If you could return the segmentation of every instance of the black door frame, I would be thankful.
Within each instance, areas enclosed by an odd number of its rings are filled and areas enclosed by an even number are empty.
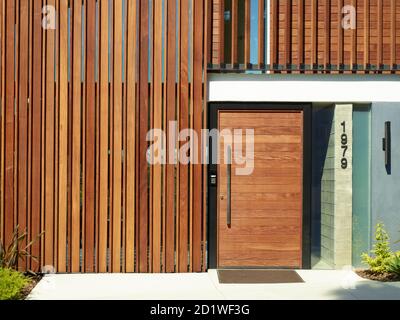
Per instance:
[[[302,243],[302,269],[311,269],[311,173],[312,167],[311,163],[312,147],[312,124],[311,103],[274,103],[242,102],[213,102],[208,104],[208,130],[218,129],[218,112],[222,110],[243,110],[247,111],[250,110],[302,110],[304,123],[303,126],[303,218]],[[211,150],[213,150],[212,140],[210,138],[208,151],[209,163],[207,171],[208,177],[208,211],[207,209],[208,219],[207,227],[208,233],[208,268],[213,269],[217,268],[217,255],[218,251],[217,242],[217,184],[211,182],[211,175],[217,175],[217,164],[213,164],[212,154]]]

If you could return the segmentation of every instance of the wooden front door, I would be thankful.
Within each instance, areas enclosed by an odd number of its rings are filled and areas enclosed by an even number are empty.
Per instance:
[[[254,171],[249,175],[238,175],[236,169],[243,168],[244,164],[237,164],[235,160],[237,146],[233,142],[229,148],[221,138],[219,150],[221,162],[218,166],[217,207],[217,263],[219,268],[236,267],[296,268],[302,268],[302,229],[303,195],[303,111],[299,110],[287,111],[258,110],[254,111],[218,111],[218,125],[220,130],[250,129],[254,129]],[[228,156],[229,152],[232,156],[232,165],[227,164],[223,157]],[[244,156],[247,145],[243,144],[241,152]]]

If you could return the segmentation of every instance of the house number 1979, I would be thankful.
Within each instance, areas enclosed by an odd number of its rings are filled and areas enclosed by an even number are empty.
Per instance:
[[[348,150],[348,136],[346,132],[346,123],[344,120],[341,124],[342,129],[343,129],[341,137],[341,148],[343,151],[341,162],[341,168],[344,170],[348,168],[348,161],[346,155],[346,154]]]

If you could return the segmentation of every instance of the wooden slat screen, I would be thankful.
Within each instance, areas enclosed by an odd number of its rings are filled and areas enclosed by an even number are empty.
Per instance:
[[[206,56],[211,58],[211,33],[205,29],[211,25],[211,2],[207,0],[103,0],[2,0],[0,5],[1,95],[1,170],[0,229],[1,241],[9,245],[15,226],[28,231],[30,241],[44,230],[44,235],[30,250],[39,260],[21,261],[19,267],[36,271],[45,266],[53,266],[57,272],[200,272],[206,269],[206,245],[204,191],[204,167],[200,164],[173,164],[178,150],[167,148],[166,155],[173,163],[150,165],[147,160],[150,143],[147,138],[149,129],[164,129],[167,138],[183,145],[188,141],[175,137],[170,122],[177,121],[179,129],[193,128],[198,134],[205,125]],[[53,17],[56,25],[52,28]]]
[[[400,2],[393,0],[251,0],[213,0],[212,10],[212,59],[208,61],[208,71],[241,72],[248,70],[257,70],[262,72],[331,73],[400,73]],[[243,21],[253,21],[251,35],[241,38],[236,31],[236,21],[241,20],[238,14],[243,16]],[[356,29],[343,29],[342,19],[351,12],[346,10],[350,5],[356,12]],[[244,10],[236,12],[235,7],[243,1],[247,2]],[[258,40],[249,54],[250,40],[256,36]],[[248,8],[250,2],[252,8],[258,6],[258,15]],[[268,30],[264,30],[265,19]],[[253,57],[249,66],[249,56]],[[266,16],[268,6],[270,14]],[[245,44],[238,44],[239,39]],[[232,37],[226,38],[227,33]],[[268,64],[266,57],[270,58]],[[269,37],[269,43],[265,45]]]

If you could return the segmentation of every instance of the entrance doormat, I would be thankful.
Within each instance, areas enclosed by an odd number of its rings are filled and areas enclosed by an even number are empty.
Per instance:
[[[222,284],[268,284],[291,283],[304,283],[303,279],[299,276],[297,272],[293,270],[251,270],[247,269],[245,270],[242,269],[238,270],[217,270],[219,281]]]

